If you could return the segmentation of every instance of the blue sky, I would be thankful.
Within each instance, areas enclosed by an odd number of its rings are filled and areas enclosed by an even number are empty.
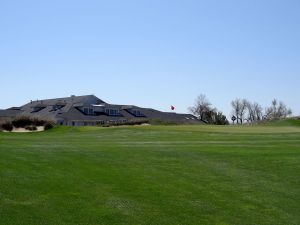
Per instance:
[[[176,0],[113,0],[109,1],[95,0],[78,1],[72,0],[30,1],[0,0],[0,76],[1,80],[0,97],[0,108],[22,105],[32,99],[63,97],[73,94],[77,95],[94,94],[105,101],[120,104],[133,104],[168,111],[171,104],[177,106],[177,112],[186,112],[188,107],[192,105],[196,96],[205,93],[213,105],[228,115],[231,111],[230,102],[236,98],[245,98],[268,106],[274,97],[283,101],[293,109],[294,114],[300,114],[300,0],[230,0],[226,1]]]

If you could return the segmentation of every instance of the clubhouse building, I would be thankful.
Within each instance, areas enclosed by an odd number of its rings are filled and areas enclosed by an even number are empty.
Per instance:
[[[136,122],[158,120],[164,122],[172,122],[181,124],[195,124],[200,122],[196,117],[190,114],[179,114],[171,112],[163,112],[149,108],[143,108],[132,105],[122,105],[110,104],[105,102],[93,95],[79,96],[72,95],[71,97],[31,101],[20,107],[14,107],[4,110],[0,110],[0,119],[11,119],[22,116],[28,116],[52,121],[59,125],[78,126],[86,126],[101,125],[119,123]]]

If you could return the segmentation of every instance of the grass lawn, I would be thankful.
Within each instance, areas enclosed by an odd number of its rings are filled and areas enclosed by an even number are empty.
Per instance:
[[[65,224],[76,225],[94,225],[98,224],[109,225],[119,224],[138,225],[192,225],[203,224],[236,225],[240,224],[263,225],[300,225],[300,127],[289,123],[272,126],[174,126],[149,126],[106,128],[90,127],[60,127],[41,133],[0,133],[0,225],[61,225]]]

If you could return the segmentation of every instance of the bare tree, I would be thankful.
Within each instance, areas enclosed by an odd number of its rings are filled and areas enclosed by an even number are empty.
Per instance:
[[[233,108],[233,114],[237,119],[237,124],[242,124],[244,119],[245,112],[248,102],[246,99],[236,99],[232,101],[231,104]]]
[[[272,102],[271,106],[266,109],[265,114],[266,114],[265,117],[267,119],[276,119],[285,118],[290,115],[292,114],[292,110],[289,108],[282,102],[280,101],[279,103],[277,99],[274,99]]]
[[[200,94],[196,99],[194,105],[195,106],[189,107],[189,111],[196,116],[201,120],[205,121],[208,118],[205,118],[210,111],[212,111],[211,104],[207,98],[204,94]]]
[[[249,123],[251,123],[255,120],[254,115],[253,105],[250,101],[246,100],[245,101],[246,107],[246,111],[247,115],[244,117],[246,117],[245,120]]]
[[[229,124],[229,123],[225,115],[222,115],[224,114],[216,109],[217,108],[212,107],[212,105],[209,101],[204,94],[202,94],[198,96],[195,101],[194,106],[190,107],[189,108],[188,110],[193,114],[199,118],[197,119],[199,119],[206,123],[211,124],[225,125]]]
[[[242,102],[240,114],[240,119],[242,124],[243,123],[244,115],[245,115],[248,102],[246,99],[243,99]]]
[[[253,104],[253,108],[255,117],[255,121],[259,121],[262,120],[263,115],[263,111],[262,106],[258,103],[254,102]]]
[[[245,119],[250,123],[252,123],[258,121],[262,119],[262,107],[257,103],[256,102],[252,103],[248,101],[246,101],[247,118]]]
[[[240,99],[236,99],[231,102],[231,103],[233,110],[233,114],[236,119],[237,122],[235,123],[239,124],[239,120],[240,108]]]

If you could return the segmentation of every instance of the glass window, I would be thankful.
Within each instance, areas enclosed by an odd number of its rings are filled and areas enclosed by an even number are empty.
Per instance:
[[[64,107],[63,105],[54,105],[53,107],[53,111],[56,111]]]
[[[130,111],[132,112],[131,113],[135,116],[140,117],[144,115],[139,111],[140,110],[134,109]]]
[[[107,114],[111,116],[116,116],[120,115],[120,111],[117,109],[107,109],[105,110],[106,114]]]

